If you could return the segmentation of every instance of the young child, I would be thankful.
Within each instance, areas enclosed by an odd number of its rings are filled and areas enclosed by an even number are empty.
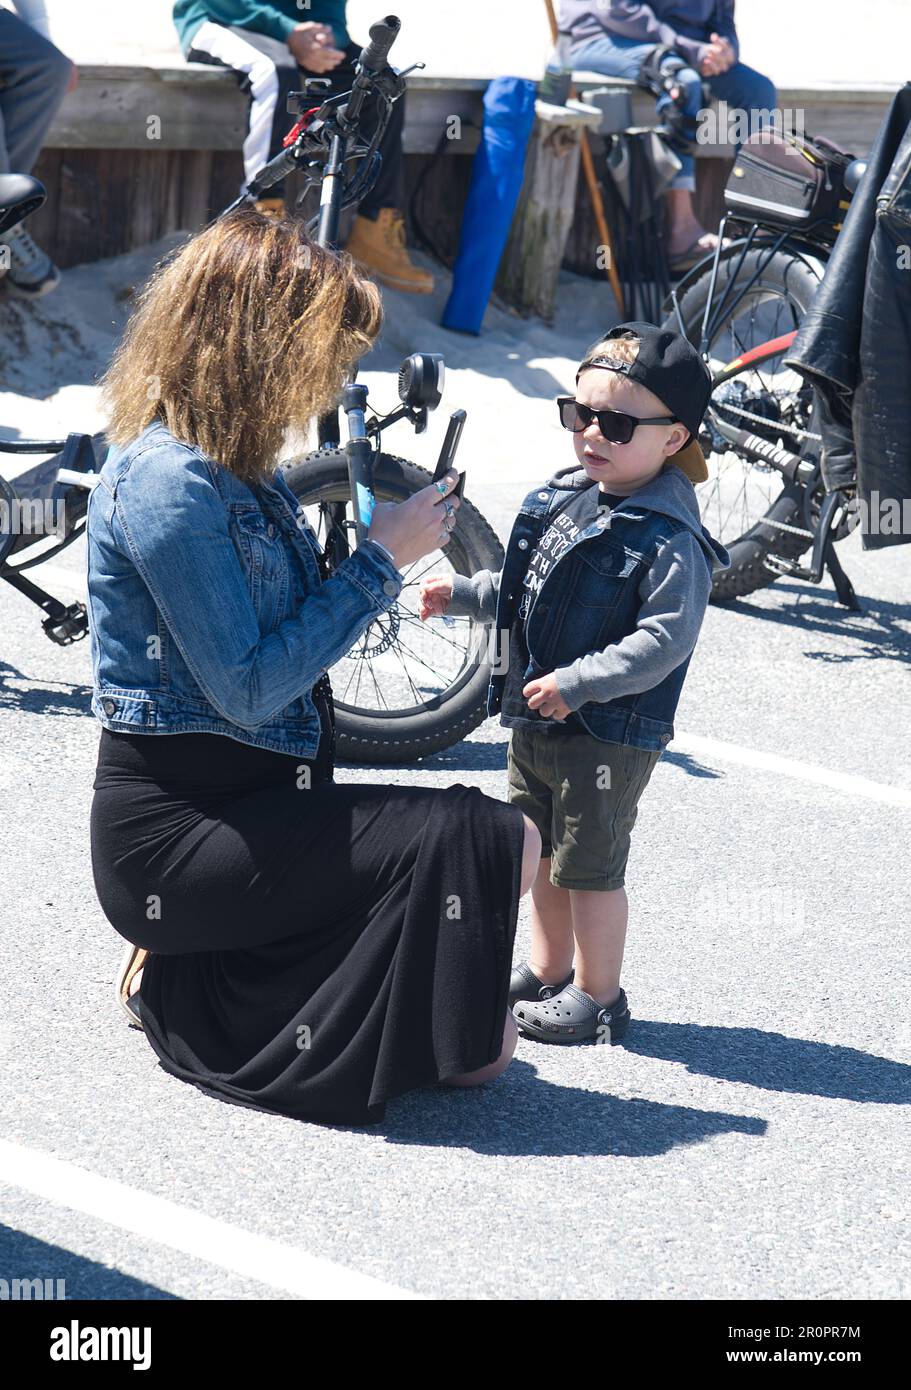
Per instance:
[[[506,671],[494,667],[487,707],[509,729],[508,798],[534,821],[542,835],[542,860],[532,891],[530,958],[513,969],[510,1000],[521,1033],[548,1042],[617,1041],[625,1034],[631,1016],[620,978],[628,917],[625,870],[639,799],[673,731],[674,713],[708,601],[713,569],[729,566],[727,551],[702,527],[693,484],[709,476],[696,436],[711,394],[710,372],[690,342],[674,332],[637,322],[619,325],[589,350],[576,375],[576,396],[558,398],[561,424],[572,432],[577,465],[562,469],[526,497],[512,529],[502,571],[429,578],[421,586],[420,619],[449,612],[494,624],[507,641]]]

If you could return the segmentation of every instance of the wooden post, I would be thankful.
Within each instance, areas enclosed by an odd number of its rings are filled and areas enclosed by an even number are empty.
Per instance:
[[[553,320],[558,277],[574,212],[580,157],[580,138],[586,129],[600,124],[600,113],[591,108],[563,107],[537,101],[535,122],[527,152],[523,186],[499,272],[496,289],[507,302],[521,313],[536,313],[547,321]]]
[[[601,191],[592,156],[587,129],[581,132],[581,145],[582,165],[601,244],[605,249],[605,265],[601,267],[607,271],[621,319],[625,317],[624,298],[615,263],[611,233],[606,219]],[[556,46],[559,30],[553,0],[545,0],[545,4],[552,41]],[[574,82],[570,87],[571,98],[578,94]]]

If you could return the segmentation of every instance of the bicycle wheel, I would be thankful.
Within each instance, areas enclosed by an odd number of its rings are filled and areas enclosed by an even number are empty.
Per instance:
[[[732,568],[713,577],[712,600],[721,601],[742,596],[773,583],[777,576],[765,563],[769,554],[796,561],[811,544],[805,485],[787,482],[773,466],[743,456],[711,430],[713,413],[797,454],[806,435],[812,435],[812,391],[800,375],[783,365],[784,352],[756,366],[749,367],[720,385],[713,394],[701,439],[709,469],[710,478],[696,489],[703,523],[730,551]],[[756,347],[800,327],[820,280],[809,264],[797,254],[782,250],[769,257],[767,248],[748,252],[729,297],[759,269],[757,280],[732,312],[723,316],[709,339],[712,363],[720,367]],[[698,347],[712,274],[710,265],[683,296],[680,307],[688,339]],[[737,258],[720,262],[715,291],[716,305],[732,280]],[[676,313],[667,315],[662,326],[680,331]]]
[[[357,644],[330,669],[336,715],[338,755],[352,762],[380,764],[414,761],[457,743],[485,720],[490,667],[485,657],[487,629],[465,618],[419,620],[417,609],[419,583],[425,576],[455,572],[469,576],[480,569],[500,570],[504,551],[495,533],[469,501],[463,500],[449,544],[403,569],[404,584],[396,604],[373,621]],[[333,537],[353,544],[353,521],[346,455],[340,450],[322,450],[285,465],[285,479],[304,507],[323,548]],[[375,464],[374,491],[377,502],[400,502],[429,484],[430,472],[394,455],[380,453]]]

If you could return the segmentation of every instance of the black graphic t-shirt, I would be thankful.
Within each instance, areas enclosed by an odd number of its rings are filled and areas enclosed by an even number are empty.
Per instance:
[[[622,496],[601,491],[594,480],[590,487],[581,489],[548,524],[530,556],[513,624],[509,636],[509,660],[504,692],[504,703],[510,695],[527,708],[528,718],[520,723],[542,733],[561,732],[588,732],[575,713],[571,712],[563,721],[528,708],[522,689],[526,683],[524,673],[530,661],[525,636],[527,620],[543,581],[555,563],[579,534],[603,512],[608,512],[626,499]]]

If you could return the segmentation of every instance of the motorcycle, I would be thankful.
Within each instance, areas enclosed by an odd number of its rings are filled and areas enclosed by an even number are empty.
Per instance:
[[[852,611],[860,608],[854,590],[833,547],[859,524],[856,500],[850,489],[827,490],[820,470],[820,433],[814,428],[815,394],[812,384],[785,361],[825,272],[846,212],[867,167],[866,162],[823,141],[817,143],[838,155],[840,220],[810,216],[802,226],[784,225],[783,208],[771,197],[745,200],[735,181],[736,162],[725,189],[726,211],[719,224],[717,247],[693,267],[665,298],[663,326],[684,334],[697,347],[713,371],[713,391],[700,439],[711,477],[696,489],[703,521],[731,552],[731,568],[713,578],[712,599],[717,602],[741,597],[773,583],[781,575],[817,584],[828,569],[839,601]],[[809,562],[800,563],[809,548]]]

